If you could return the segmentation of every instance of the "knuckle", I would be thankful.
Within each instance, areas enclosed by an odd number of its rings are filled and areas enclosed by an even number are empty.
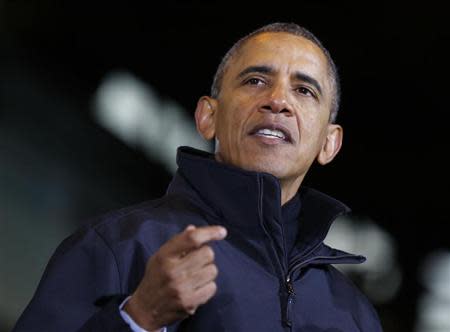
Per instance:
[[[211,282],[210,291],[211,296],[212,296],[216,293],[217,289],[217,285],[216,282],[212,281],[214,282]]]
[[[190,303],[186,303],[184,307],[185,311],[191,314],[191,313],[195,312],[196,307],[193,303],[189,302]]]
[[[216,265],[212,264],[210,268],[210,274],[212,279],[215,279],[217,277],[218,273],[218,269]]]
[[[193,231],[191,231],[186,234],[187,240],[189,243],[190,244],[196,247],[200,244],[200,242],[197,233]]]
[[[209,246],[205,246],[203,250],[204,250],[204,254],[207,260],[209,261],[213,261],[215,256],[214,250]]]
[[[185,311],[190,311],[194,309],[196,309],[195,308],[194,304],[193,304],[191,299],[187,296],[183,296],[183,294],[181,294],[181,295],[178,299],[179,304],[181,308]]]
[[[204,304],[210,300],[213,297],[217,290],[217,286],[215,282],[212,282],[207,285],[202,297],[201,296],[200,304]]]

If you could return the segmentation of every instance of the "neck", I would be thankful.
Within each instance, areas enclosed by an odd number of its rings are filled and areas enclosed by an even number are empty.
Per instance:
[[[298,191],[302,182],[303,178],[303,176],[300,177],[293,180],[291,179],[280,180],[281,190],[281,204],[282,206],[287,202],[293,198]]]

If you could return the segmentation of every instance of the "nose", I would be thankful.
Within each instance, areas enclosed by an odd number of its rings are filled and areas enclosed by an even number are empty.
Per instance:
[[[293,111],[288,99],[289,98],[287,88],[280,84],[276,84],[270,89],[268,94],[268,98],[260,108],[265,111],[269,111],[273,113],[284,113],[287,115],[292,115]]]

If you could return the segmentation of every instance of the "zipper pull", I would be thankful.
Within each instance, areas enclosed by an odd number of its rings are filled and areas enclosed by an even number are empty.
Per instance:
[[[292,282],[291,283],[290,279],[287,279],[286,285],[289,297],[290,296],[296,295],[295,294],[295,293]]]
[[[294,288],[289,275],[286,280],[287,296],[286,312],[285,317],[285,321],[286,326],[291,327],[292,327],[292,322],[291,318],[292,306],[294,302],[294,298],[295,294]]]

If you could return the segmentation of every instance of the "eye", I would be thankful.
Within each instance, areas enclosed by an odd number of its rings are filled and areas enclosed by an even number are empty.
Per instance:
[[[313,91],[308,88],[304,87],[300,87],[296,89],[299,93],[304,95],[309,96],[315,97],[315,95]]]
[[[265,84],[265,83],[262,79],[253,77],[248,79],[243,83],[250,85],[256,85]]]

